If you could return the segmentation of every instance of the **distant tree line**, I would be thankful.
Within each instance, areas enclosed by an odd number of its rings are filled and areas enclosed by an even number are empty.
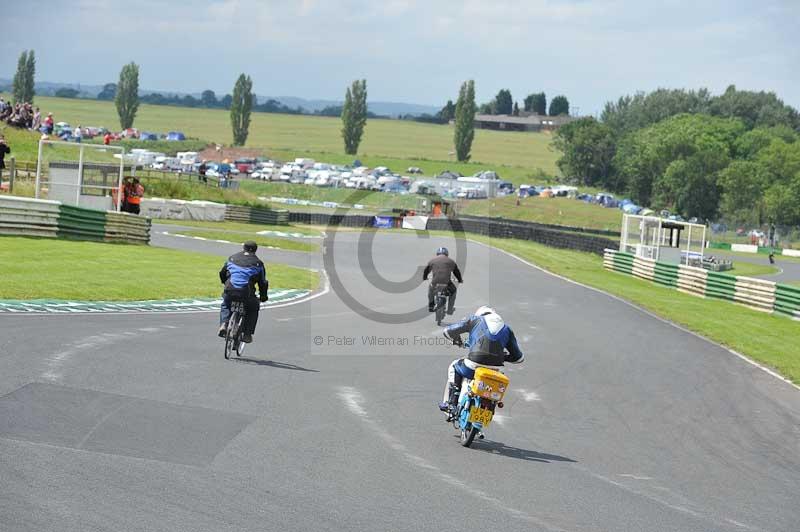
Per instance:
[[[800,114],[771,92],[740,91],[731,85],[723,94],[714,97],[705,89],[694,91],[661,89],[648,94],[638,93],[607,103],[599,119],[584,118],[563,126],[556,132],[554,142],[562,154],[557,164],[565,178],[574,183],[598,187],[630,196],[638,205],[669,209],[686,217],[713,220],[719,217],[731,223],[757,225],[769,222],[784,225],[800,225]]]
[[[155,105],[164,105],[197,108],[225,109],[230,110],[233,100],[231,93],[218,98],[214,91],[209,89],[202,92],[199,98],[189,95],[154,93],[139,96],[140,102]],[[293,108],[285,105],[275,99],[270,99],[260,104],[254,103],[252,111],[271,113],[294,114],[307,114],[306,110],[301,107]],[[97,95],[97,100],[114,100],[118,84],[112,83],[104,84],[103,90]]]
[[[530,94],[524,98],[522,110],[527,113],[533,113],[544,116],[570,115],[570,111],[569,102],[566,96],[562,95],[555,96],[550,103],[549,112],[547,106],[547,99],[544,92]],[[481,114],[500,115],[512,115],[516,116],[520,115],[520,110],[519,103],[513,100],[512,94],[509,89],[501,89],[497,94],[493,100],[479,105],[478,110]]]

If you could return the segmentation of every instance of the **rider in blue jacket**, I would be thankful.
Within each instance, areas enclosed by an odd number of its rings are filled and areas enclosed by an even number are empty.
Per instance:
[[[224,337],[227,331],[226,326],[231,313],[230,307],[232,301],[238,300],[244,302],[245,312],[245,318],[243,324],[243,343],[251,343],[256,327],[260,305],[259,298],[261,302],[268,301],[267,291],[269,285],[264,264],[256,257],[257,244],[251,240],[244,243],[243,251],[230,256],[219,273],[220,281],[224,284],[223,299],[221,306],[219,336]],[[256,297],[255,288],[257,284],[260,297]]]
[[[463,379],[473,379],[476,367],[486,367],[500,372],[505,362],[519,364],[525,359],[519,347],[513,331],[495,310],[485,305],[476,310],[475,314],[445,329],[444,336],[458,345],[463,345],[461,335],[469,332],[469,354],[464,358],[457,359],[450,364],[448,371],[448,379],[444,392],[443,400],[439,405],[440,410],[448,412],[457,404]]]

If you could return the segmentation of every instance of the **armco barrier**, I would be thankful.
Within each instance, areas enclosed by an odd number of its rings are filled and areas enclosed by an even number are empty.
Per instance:
[[[226,205],[225,216],[225,221],[231,221],[272,225],[286,225],[289,221],[289,215],[288,211],[280,210],[273,210],[268,208],[233,205]]]
[[[800,288],[775,283],[767,280],[723,274],[689,266],[659,262],[606,248],[603,258],[604,268],[676,288],[680,291],[692,295],[731,301],[761,312],[775,313],[800,319]]]
[[[55,201],[37,200],[12,196],[0,196],[0,235],[12,235],[42,237],[57,237],[60,202]]]
[[[121,242],[146,244],[149,242],[150,222],[149,218],[122,213],[108,212],[66,205],[56,201],[39,200],[9,196],[2,196],[0,200],[0,234],[5,235],[33,236],[54,238],[56,237],[104,242]]]
[[[509,238],[532,241],[553,247],[594,253],[602,255],[605,248],[616,247],[618,243],[606,238],[547,229],[538,227],[522,222],[492,219],[448,218],[429,218],[427,226],[428,230],[462,231],[480,234],[492,237]]]
[[[521,221],[492,217],[475,216],[471,215],[459,216],[459,220],[475,220],[483,222],[509,222],[533,228],[542,229],[548,229],[562,232],[581,233],[610,237],[614,237],[619,238],[622,234],[618,231],[578,227],[534,222]]]

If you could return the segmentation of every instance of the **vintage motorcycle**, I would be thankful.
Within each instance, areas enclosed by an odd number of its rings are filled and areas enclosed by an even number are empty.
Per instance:
[[[484,438],[483,430],[491,423],[497,408],[503,408],[503,398],[508,388],[510,381],[508,377],[497,371],[483,367],[479,367],[475,370],[474,379],[463,379],[458,401],[455,408],[450,410],[447,421],[452,423],[454,428],[460,432],[460,441],[462,446],[469,447],[477,436],[480,440]],[[464,347],[469,347],[468,342],[462,342],[458,339],[455,343]]]

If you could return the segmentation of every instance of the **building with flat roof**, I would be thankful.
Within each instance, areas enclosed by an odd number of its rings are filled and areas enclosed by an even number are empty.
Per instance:
[[[532,131],[553,130],[565,124],[577,119],[578,118],[565,115],[553,116],[546,116],[534,114],[530,114],[526,116],[475,114],[474,124],[476,128],[485,129],[516,131]]]

